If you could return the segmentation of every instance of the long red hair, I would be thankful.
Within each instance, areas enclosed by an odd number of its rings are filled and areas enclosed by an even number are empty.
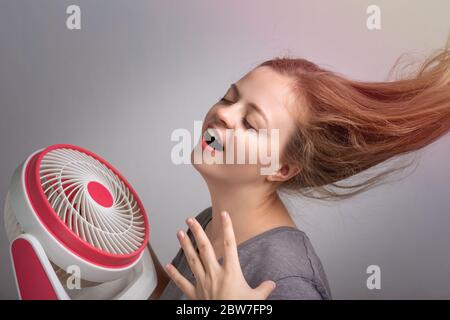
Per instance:
[[[297,130],[291,139],[282,157],[283,162],[299,164],[302,169],[298,174],[280,186],[282,190],[298,192],[302,195],[318,199],[337,200],[355,195],[382,181],[383,177],[394,171],[408,167],[413,161],[404,166],[391,168],[358,183],[348,184],[337,183],[398,155],[404,155],[420,149],[446,134],[450,129],[450,62],[449,37],[446,46],[431,55],[409,76],[394,81],[376,82],[356,81],[322,68],[310,61],[301,58],[279,57],[263,62],[258,66],[269,66],[274,70],[293,79],[293,89],[296,94],[299,111],[296,115]],[[393,70],[398,66],[398,60]]]

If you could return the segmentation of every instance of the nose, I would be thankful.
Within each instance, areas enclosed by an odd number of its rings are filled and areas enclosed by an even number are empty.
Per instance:
[[[234,129],[239,118],[238,111],[236,107],[230,106],[226,106],[228,107],[219,107],[216,112],[216,121],[227,129]]]

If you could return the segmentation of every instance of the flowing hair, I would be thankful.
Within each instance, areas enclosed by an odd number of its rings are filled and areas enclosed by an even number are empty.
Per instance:
[[[395,171],[406,168],[413,162],[386,170],[358,183],[344,184],[338,182],[353,176],[396,156],[409,154],[430,144],[450,130],[450,35],[445,47],[433,53],[410,75],[398,80],[382,82],[372,82],[352,80],[337,73],[322,68],[310,61],[300,58],[279,57],[263,62],[257,66],[269,66],[278,73],[289,76],[292,80],[292,88],[296,98],[298,112],[294,115],[297,128],[282,155],[282,161],[300,165],[301,169],[299,173],[280,185],[281,191],[294,192],[310,198],[326,200],[338,200],[354,196],[383,181],[383,177]],[[398,59],[391,72],[398,66]]]

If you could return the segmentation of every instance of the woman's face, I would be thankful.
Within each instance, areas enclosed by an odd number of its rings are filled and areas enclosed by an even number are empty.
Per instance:
[[[263,66],[254,69],[229,87],[222,99],[212,106],[206,115],[203,123],[201,139],[191,154],[191,161],[194,166],[205,179],[229,185],[268,183],[271,179],[268,173],[262,174],[261,168],[270,168],[270,172],[275,172],[279,169],[282,152],[295,128],[294,117],[294,101],[291,88],[292,80],[274,71],[269,67]],[[203,153],[203,161],[195,164],[194,157],[195,152]],[[238,162],[238,152],[245,150],[245,163]],[[204,158],[222,157],[222,162],[212,163]],[[239,141],[244,143],[244,149],[238,149]],[[257,158],[251,158],[251,152]],[[270,158],[271,166],[267,163]]]

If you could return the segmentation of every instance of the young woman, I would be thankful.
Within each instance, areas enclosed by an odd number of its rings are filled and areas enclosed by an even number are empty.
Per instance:
[[[224,130],[232,129],[250,146],[260,147],[268,141],[260,138],[254,133],[262,129],[279,129],[280,166],[272,174],[261,175],[262,164],[193,164],[208,185],[212,205],[194,218],[187,219],[188,232],[179,231],[177,235],[182,247],[171,263],[163,270],[152,250],[158,272],[159,284],[152,297],[168,299],[331,299],[327,278],[321,263],[305,233],[298,229],[279,196],[279,191],[295,191],[304,196],[323,199],[343,199],[362,192],[393,170],[383,172],[368,180],[352,186],[342,185],[338,182],[396,156],[417,150],[433,142],[450,130],[450,52],[448,42],[446,47],[428,58],[414,74],[403,79],[390,82],[367,82],[350,80],[304,59],[276,58],[262,63],[231,86],[223,98],[214,105],[205,116],[203,131],[214,127],[219,147],[207,146],[203,137],[197,147],[224,154],[228,153]],[[347,192],[338,192],[340,187]]]

